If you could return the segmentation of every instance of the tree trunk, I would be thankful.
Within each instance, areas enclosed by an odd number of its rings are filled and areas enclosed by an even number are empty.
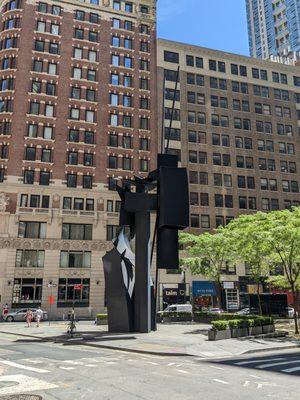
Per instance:
[[[298,317],[298,306],[297,291],[293,288],[292,287],[293,300],[294,318],[295,330],[295,334],[299,334]]]
[[[221,297],[222,290],[222,286],[220,282],[217,282],[217,307],[221,309],[222,308]]]
[[[261,317],[262,313],[262,307],[260,295],[260,282],[257,282],[257,294],[258,302],[259,314]],[[251,315],[251,312],[250,313]]]

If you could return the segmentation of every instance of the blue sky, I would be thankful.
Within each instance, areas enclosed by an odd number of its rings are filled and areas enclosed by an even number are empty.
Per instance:
[[[158,37],[197,45],[211,48],[245,55],[249,55],[246,14],[245,0],[158,0]]]

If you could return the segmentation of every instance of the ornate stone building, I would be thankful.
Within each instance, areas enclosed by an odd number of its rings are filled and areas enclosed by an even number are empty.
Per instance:
[[[126,186],[134,174],[143,176],[154,167],[157,144],[156,129],[156,0],[92,0],[88,1],[64,0],[60,1],[14,0],[0,0],[0,287],[1,303],[16,308],[41,305],[43,309],[49,310],[49,297],[54,295],[53,316],[62,316],[74,304],[79,315],[92,316],[104,310],[104,288],[102,258],[117,230],[119,201],[115,191],[116,182]]]

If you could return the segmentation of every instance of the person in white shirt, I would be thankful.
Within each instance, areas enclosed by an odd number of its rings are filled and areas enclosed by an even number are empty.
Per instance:
[[[42,312],[41,308],[38,308],[36,311],[36,319],[37,327],[39,327],[40,322],[43,318],[43,310]]]

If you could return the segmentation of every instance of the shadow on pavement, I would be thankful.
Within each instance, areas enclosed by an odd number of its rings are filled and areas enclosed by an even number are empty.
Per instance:
[[[286,375],[289,374],[296,376],[300,376],[300,351],[295,352],[281,352],[276,354],[259,356],[255,355],[245,358],[237,357],[228,359],[220,360],[209,361],[210,363],[218,365],[223,365],[232,366],[240,368],[251,369],[258,371],[271,372],[281,373]]]

